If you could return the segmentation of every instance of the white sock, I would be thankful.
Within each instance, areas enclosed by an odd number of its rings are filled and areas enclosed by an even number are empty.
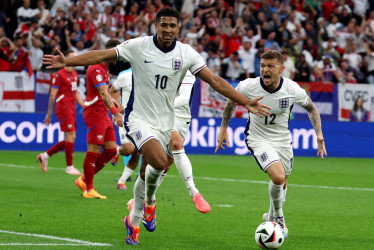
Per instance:
[[[163,172],[160,177],[159,181],[158,186],[160,186],[164,179],[167,174],[168,173],[165,173]]]
[[[43,155],[47,160],[49,157],[50,157],[47,152],[44,152]]]
[[[283,195],[283,184],[281,185],[277,185],[270,181],[269,186],[269,190],[270,200],[273,206],[274,210],[274,217],[279,217],[283,216],[282,205],[284,196]]]
[[[282,208],[286,200],[287,186],[286,187],[283,191],[283,195]]]
[[[118,182],[119,183],[125,184],[126,180],[131,176],[134,171],[134,170],[131,169],[126,166]]]
[[[145,182],[138,176],[134,186],[134,203],[132,211],[130,215],[130,223],[134,226],[139,226],[143,216],[144,199],[145,193]]]
[[[189,192],[192,199],[199,191],[196,188],[194,182],[192,172],[192,167],[191,163],[189,159],[185,153],[184,149],[180,150],[178,150],[172,151],[174,157],[174,161],[177,168]]]
[[[150,165],[149,164],[146,166],[145,175],[145,203],[148,205],[152,205],[155,203],[156,199],[155,195],[159,182],[160,177],[164,170],[158,170],[154,168]]]
[[[67,166],[68,170],[70,168],[74,168],[73,164],[72,166]]]

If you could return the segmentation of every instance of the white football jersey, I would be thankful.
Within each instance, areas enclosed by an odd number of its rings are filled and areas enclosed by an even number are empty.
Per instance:
[[[175,111],[175,119],[181,118],[182,119],[191,119],[191,115],[190,106],[192,101],[194,89],[194,85],[196,78],[190,71],[187,71],[187,72],[181,84],[174,102],[175,106],[174,113]]]
[[[150,125],[150,127],[161,131],[167,131],[173,129],[174,115],[174,100],[179,86],[188,70],[195,74],[205,67],[206,65],[200,55],[188,45],[181,43],[176,40],[173,43],[167,50],[162,50],[158,45],[156,36],[148,36],[131,39],[115,47],[117,54],[117,60],[124,60],[131,64],[133,72],[133,85],[131,94],[125,112],[125,123],[135,120],[140,120]]]
[[[120,72],[117,78],[113,84],[114,89],[118,91],[121,91],[121,95],[120,104],[125,107],[126,107],[127,103],[129,99],[132,88],[132,70],[131,68]]]
[[[305,107],[308,103],[309,98],[306,92],[295,82],[287,78],[281,78],[279,87],[275,91],[271,92],[263,83],[261,77],[249,78],[240,82],[236,88],[239,93],[250,99],[262,96],[265,96],[260,102],[265,105],[269,106],[271,108],[269,117],[261,118],[251,113],[250,112],[245,131],[248,141],[265,141],[279,145],[289,146],[291,144],[292,140],[289,128],[290,113],[295,103],[303,107]]]

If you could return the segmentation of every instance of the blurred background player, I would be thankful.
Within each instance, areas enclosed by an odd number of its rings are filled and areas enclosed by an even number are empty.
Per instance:
[[[48,112],[44,120],[44,124],[48,127],[51,123],[54,105],[56,100],[56,108],[55,112],[60,125],[60,129],[64,132],[65,137],[63,141],[58,142],[45,152],[38,155],[37,158],[40,163],[41,168],[45,173],[47,172],[48,160],[52,155],[60,151],[65,150],[66,163],[67,167],[65,173],[73,175],[81,175],[81,172],[76,169],[73,165],[73,161],[74,145],[76,137],[76,114],[75,110],[77,101],[82,108],[84,105],[83,101],[77,90],[78,78],[77,72],[71,67],[65,67],[55,73],[52,79],[52,85],[50,93],[48,108]],[[64,52],[65,57],[75,56],[74,52],[69,50]]]
[[[123,126],[123,117],[117,108],[120,105],[108,94],[109,76],[108,78],[109,71],[108,64],[116,62],[112,60],[89,66],[86,75],[86,81],[87,93],[84,105],[83,117],[87,128],[87,138],[88,148],[84,162],[84,176],[80,176],[75,182],[78,187],[83,191],[83,198],[89,198],[106,199],[106,196],[101,195],[94,189],[93,182],[94,175],[98,173],[116,153],[116,137],[113,124],[108,114],[109,109],[113,115],[113,122],[119,126]],[[107,49],[113,48],[121,42],[115,39],[111,39],[106,42],[105,47]],[[100,153],[101,148],[105,149]]]
[[[318,111],[310,98],[305,91],[295,82],[287,78],[280,77],[284,69],[284,60],[282,54],[275,50],[269,50],[261,56],[260,69],[261,77],[253,78],[249,78],[239,83],[236,89],[240,93],[249,98],[256,96],[264,96],[262,102],[271,108],[271,114],[267,117],[262,118],[249,114],[246,129],[244,132],[246,136],[246,143],[251,154],[255,159],[260,168],[269,175],[270,179],[269,187],[270,203],[269,212],[263,215],[263,221],[274,221],[282,227],[285,238],[288,236],[288,230],[286,226],[282,208],[285,201],[287,189],[287,180],[291,172],[293,165],[293,160],[292,139],[288,127],[291,109],[295,103],[304,108],[308,113],[309,118],[313,126],[317,136],[318,148],[317,154],[322,159],[327,155],[321,125],[321,119]],[[221,127],[217,137],[218,143],[216,151],[220,148],[224,149],[223,145],[230,145],[227,129],[230,120],[237,103],[228,99],[224,109]]]
[[[131,156],[130,160],[128,161],[120,178],[117,183],[116,188],[119,189],[126,190],[127,188],[125,184],[127,180],[132,174],[134,170],[137,166],[140,158],[140,154],[126,136],[126,132],[124,127],[118,127],[121,146],[117,148],[117,154],[111,159],[112,165],[116,165],[118,160],[119,155],[127,156]],[[112,98],[118,101],[119,99],[121,106],[126,105],[129,99],[132,88],[132,68],[121,72],[116,80],[109,89],[109,93]]]

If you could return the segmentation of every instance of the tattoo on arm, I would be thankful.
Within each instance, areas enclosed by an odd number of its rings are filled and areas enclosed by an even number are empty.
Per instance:
[[[50,95],[49,99],[48,108],[48,116],[51,117],[52,117],[54,105],[55,100],[55,96],[54,95]]]
[[[227,128],[231,118],[236,106],[236,102],[232,101],[233,100],[228,99],[228,101],[227,101],[224,109],[222,118],[221,127]]]
[[[309,118],[315,130],[316,134],[322,132],[321,124],[321,120],[320,115],[317,109],[311,99],[309,97],[309,101],[307,105],[307,106],[304,107],[305,109],[308,113]]]

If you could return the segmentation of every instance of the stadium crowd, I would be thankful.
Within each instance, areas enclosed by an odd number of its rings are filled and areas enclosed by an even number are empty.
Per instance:
[[[21,71],[25,66],[35,71],[41,70],[43,55],[53,53],[54,47],[64,51],[70,49],[77,55],[93,49],[104,49],[104,44],[111,38],[117,38],[122,41],[137,37],[155,34],[154,22],[156,11],[165,6],[172,6],[179,10],[181,15],[180,41],[190,44],[204,59],[211,70],[217,74],[231,80],[240,80],[249,77],[259,76],[259,63],[261,54],[270,49],[280,50],[284,56],[286,69],[282,75],[297,81],[312,81],[342,83],[374,83],[374,0],[240,0],[236,1],[212,0],[189,0],[181,1],[143,0],[136,1],[126,0],[6,0],[0,2],[0,71]],[[80,73],[84,73],[86,68],[75,68]]]

